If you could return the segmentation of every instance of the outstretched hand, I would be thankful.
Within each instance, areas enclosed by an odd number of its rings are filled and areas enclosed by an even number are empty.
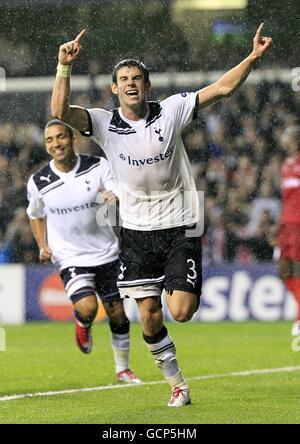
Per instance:
[[[261,23],[257,31],[253,40],[253,52],[256,56],[261,57],[264,53],[272,44],[272,38],[270,37],[261,36],[264,27],[264,23]]]
[[[77,58],[81,48],[81,41],[86,31],[85,29],[79,33],[75,39],[60,46],[59,51],[58,59],[60,64],[65,65],[69,65],[73,63]]]

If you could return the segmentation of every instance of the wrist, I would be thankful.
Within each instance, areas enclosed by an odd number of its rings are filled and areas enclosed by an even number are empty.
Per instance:
[[[70,78],[71,74],[72,66],[72,64],[68,64],[66,65],[58,63],[57,67],[57,71],[56,75],[57,77],[61,77]]]
[[[249,57],[251,64],[255,64],[258,60],[259,62],[260,57],[257,53],[256,51],[252,51],[250,55],[249,56]]]

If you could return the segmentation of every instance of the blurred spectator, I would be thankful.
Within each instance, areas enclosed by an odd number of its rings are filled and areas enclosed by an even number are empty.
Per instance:
[[[11,244],[6,238],[6,231],[5,227],[1,222],[0,225],[0,264],[9,263],[11,262],[12,258],[12,248]]]

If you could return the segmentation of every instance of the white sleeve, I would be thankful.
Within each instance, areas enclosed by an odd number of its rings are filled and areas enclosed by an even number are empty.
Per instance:
[[[31,176],[28,182],[27,187],[27,196],[29,203],[27,209],[26,209],[28,217],[31,219],[41,219],[45,217],[46,215],[44,209],[44,205],[42,201],[39,196],[39,192],[37,187],[35,183],[34,184],[33,176]]]
[[[93,108],[86,110],[89,116],[90,124],[90,130],[87,135],[91,137],[91,139],[95,141],[103,149],[105,148],[106,142],[108,135],[108,130],[110,122],[112,115],[112,113],[100,108]]]
[[[114,177],[110,168],[108,161],[103,157],[102,159],[101,157],[100,168],[100,187],[106,189],[104,190],[113,191],[117,196],[118,194],[117,189],[117,185],[114,179]]]
[[[166,110],[166,113],[170,115],[176,126],[179,130],[180,133],[191,121],[197,117],[198,105],[198,94],[194,92],[185,93],[173,95],[161,102],[162,107]]]

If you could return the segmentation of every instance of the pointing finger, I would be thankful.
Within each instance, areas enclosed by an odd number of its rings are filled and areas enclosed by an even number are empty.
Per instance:
[[[84,28],[77,36],[75,39],[75,42],[79,42],[80,44],[80,41],[84,35],[86,31]]]
[[[260,36],[261,33],[263,29],[264,25],[264,23],[262,22],[257,30],[256,35],[259,36]]]

